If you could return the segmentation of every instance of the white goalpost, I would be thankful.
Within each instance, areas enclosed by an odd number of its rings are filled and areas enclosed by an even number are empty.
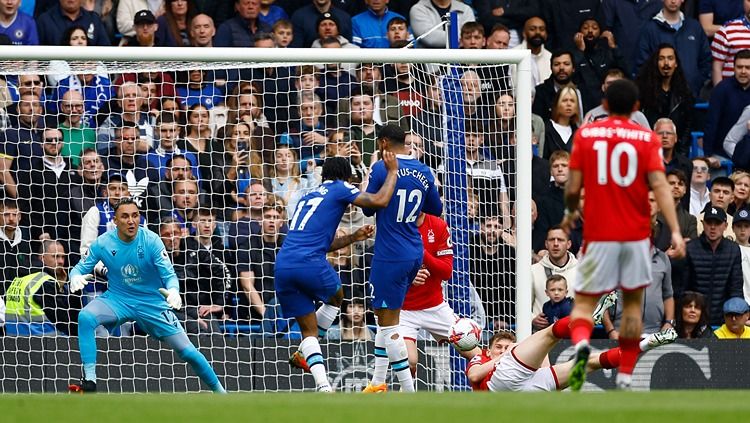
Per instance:
[[[281,391],[313,389],[313,377],[289,366],[288,359],[301,341],[295,321],[283,317],[273,291],[273,265],[297,200],[320,183],[320,168],[326,157],[343,156],[351,160],[354,182],[365,188],[370,165],[378,158],[374,142],[380,126],[395,122],[408,133],[413,156],[430,166],[440,186],[453,243],[454,263],[452,278],[444,283],[444,296],[458,316],[474,318],[483,328],[485,342],[495,330],[512,330],[520,341],[531,334],[532,190],[532,85],[529,50],[152,48],[11,46],[0,48],[0,174],[3,212],[18,210],[17,224],[3,217],[0,241],[7,243],[0,294],[7,304],[5,336],[0,336],[0,392],[61,392],[82,376],[75,324],[78,309],[106,290],[106,269],[97,268],[96,281],[80,297],[68,294],[62,283],[95,237],[113,228],[111,206],[122,196],[136,197],[144,214],[142,225],[161,236],[178,273],[185,310],[177,315],[193,343],[205,354],[228,391]],[[332,329],[321,342],[330,380],[337,391],[355,391],[366,385],[372,370],[374,325],[368,280],[372,254],[372,239],[329,254],[328,259],[342,279],[346,300]],[[145,336],[143,328],[127,323],[119,327],[97,329],[99,392],[166,392],[207,389],[169,347]],[[417,340],[419,352],[416,381],[419,390],[465,390],[464,363],[446,344],[435,342],[424,330]],[[352,207],[337,230],[341,236],[373,221]],[[20,283],[22,277],[44,273],[61,282],[56,291]]]

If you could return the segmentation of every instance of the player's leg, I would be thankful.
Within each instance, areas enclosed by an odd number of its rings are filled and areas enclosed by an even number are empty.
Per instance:
[[[318,331],[318,338],[325,338],[327,332],[330,327],[337,317],[342,305],[344,296],[343,289],[340,285],[335,294],[320,306],[316,312],[316,316]]]
[[[78,331],[79,347],[83,369],[83,379],[80,385],[73,384],[69,387],[73,391],[96,391],[96,361],[97,351],[95,337],[95,331],[98,326],[102,325],[108,328],[114,327],[118,322],[118,317],[111,304],[105,297],[98,297],[90,302],[81,311],[78,316]]]
[[[638,289],[633,291],[623,291],[623,300],[622,317],[619,330],[620,331],[619,344],[622,354],[620,365],[618,369],[617,380],[618,388],[628,389],[630,385],[633,370],[640,352],[639,344],[641,339],[642,321],[642,307],[643,289]]]
[[[423,311],[409,310],[402,310],[399,317],[399,331],[405,343],[408,355],[408,361],[412,377],[416,377],[416,373],[418,358],[418,351],[416,342],[424,316]]]
[[[181,359],[188,363],[203,382],[215,393],[226,393],[216,374],[205,356],[191,343],[184,330],[164,337],[161,339],[168,344],[178,355]]]
[[[331,392],[332,390],[327,376],[324,359],[318,339],[318,324],[315,312],[311,312],[303,316],[300,316],[295,318],[299,324],[303,339],[299,346],[299,350],[302,354],[307,365],[315,380],[317,390],[323,392]]]

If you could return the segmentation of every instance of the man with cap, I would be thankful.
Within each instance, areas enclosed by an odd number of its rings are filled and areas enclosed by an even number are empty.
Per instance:
[[[715,207],[720,208],[726,213],[730,204],[734,202],[734,182],[729,178],[724,176],[720,176],[713,179],[709,192],[709,203],[704,207],[704,211],[697,216],[697,231],[699,235],[703,231],[703,227],[702,223],[705,212],[709,207]],[[733,225],[733,216],[727,213],[726,226],[723,236],[731,240],[735,240],[732,229]]]
[[[709,309],[710,324],[717,326],[722,323],[722,312],[724,303],[730,298],[743,296],[743,279],[740,248],[734,241],[724,238],[723,234],[727,226],[727,213],[720,207],[711,205],[707,207],[703,217],[703,231],[698,238],[690,241],[686,248],[686,268],[685,290],[695,291],[703,294],[706,298]]]
[[[320,37],[318,31],[320,20],[324,15],[328,14],[335,19],[340,34],[349,41],[352,36],[352,31],[351,16],[345,11],[334,6],[331,0],[312,0],[309,4],[295,11],[291,18],[294,34],[293,40],[290,46],[295,48],[310,47],[314,41]]]
[[[742,259],[742,267],[744,284],[743,289],[744,297],[746,302],[750,303],[750,209],[746,206],[741,208],[735,213],[732,228],[735,235],[735,242],[737,242],[740,248]]]
[[[724,303],[723,308],[724,324],[713,332],[718,339],[750,339],[750,327],[745,325],[750,317],[750,305],[742,298],[734,297],[729,299]]]
[[[342,48],[359,48],[358,46],[352,43],[345,37],[341,35],[340,30],[339,21],[331,12],[326,12],[319,17],[316,23],[318,37],[311,45],[312,48],[322,48],[322,40],[331,37],[336,38],[340,43]]]
[[[160,44],[156,36],[158,24],[154,15],[150,10],[145,9],[137,12],[134,17],[134,25],[135,35],[133,36],[124,37],[121,46],[146,47],[152,47]]]

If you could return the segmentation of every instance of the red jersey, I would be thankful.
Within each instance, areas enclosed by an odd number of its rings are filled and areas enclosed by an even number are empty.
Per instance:
[[[443,219],[425,213],[425,219],[422,225],[418,228],[422,238],[424,248],[423,257],[423,267],[430,271],[430,276],[423,285],[417,286],[411,285],[408,290],[402,308],[406,310],[422,310],[440,305],[444,300],[443,296],[442,281],[450,279],[453,271],[453,257],[452,244],[447,224]]]
[[[468,376],[470,369],[475,366],[479,366],[492,360],[489,355],[489,350],[483,349],[481,353],[473,357],[469,362],[466,369],[466,375]],[[487,384],[494,372],[494,368],[478,383],[471,383],[471,387],[473,391],[489,391]]]
[[[651,230],[650,221],[650,209],[648,201],[648,173],[654,171],[664,171],[660,140],[654,132],[643,128],[627,119],[618,117],[610,117],[581,127],[575,134],[573,147],[569,164],[571,170],[578,170],[582,172],[582,185],[585,190],[585,198],[583,214],[586,219],[583,231],[585,241],[635,241],[649,238]]]

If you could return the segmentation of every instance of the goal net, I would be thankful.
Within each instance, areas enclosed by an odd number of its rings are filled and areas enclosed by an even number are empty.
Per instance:
[[[512,330],[521,338],[530,334],[531,177],[530,79],[526,52],[463,50],[372,50],[190,49],[44,48],[2,49],[0,92],[0,177],[2,181],[2,296],[7,306],[0,369],[0,392],[60,392],[82,375],[75,325],[79,309],[107,291],[107,272],[128,270],[96,267],[95,278],[80,295],[69,294],[67,274],[99,235],[114,228],[113,205],[123,197],[133,197],[142,207],[142,226],[160,235],[178,275],[184,308],[175,315],[230,391],[281,391],[314,389],[312,376],[288,365],[301,340],[298,323],[283,315],[274,293],[273,267],[299,198],[320,184],[323,160],[342,155],[352,163],[352,182],[365,188],[371,165],[379,158],[375,140],[382,125],[396,124],[405,129],[412,156],[428,165],[439,183],[454,252],[452,277],[443,282],[443,295],[458,316],[474,318],[484,329],[484,344],[496,329]],[[328,254],[328,260],[340,276],[345,296],[339,315],[321,341],[329,378],[337,391],[356,391],[365,386],[373,371],[374,318],[369,282],[374,240],[370,239]],[[113,392],[166,392],[207,389],[167,345],[150,338],[138,323],[124,322],[118,326],[97,328],[98,390]],[[466,390],[463,359],[424,329],[417,335],[418,359],[416,381],[418,390]],[[336,230],[340,237],[374,221],[352,205]],[[390,389],[399,389],[389,371]]]

